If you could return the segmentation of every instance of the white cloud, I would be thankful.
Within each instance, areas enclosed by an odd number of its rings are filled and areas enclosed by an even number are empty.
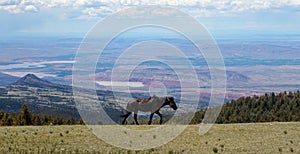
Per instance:
[[[1,0],[0,3],[1,6],[10,5],[18,5],[20,2],[20,0]]]
[[[1,1],[0,2],[0,10],[5,10],[11,13],[15,13],[15,14],[19,13],[30,12],[38,12],[39,10],[38,8],[42,6],[43,3],[41,1],[37,0],[32,0],[34,1],[28,0],[3,0]]]
[[[123,8],[128,6],[147,5],[157,5],[170,6],[183,9],[193,14],[209,16],[215,14],[232,14],[239,13],[247,11],[255,11],[265,9],[277,8],[284,7],[300,7],[300,0],[235,0],[142,0],[144,1],[138,0],[76,0],[78,1],[70,0],[0,0],[0,10],[5,10],[12,13],[37,12],[43,7],[48,8],[64,8],[73,9],[83,13],[89,16],[104,16],[115,11]]]
[[[28,6],[25,6],[24,10],[28,12],[38,12],[38,10],[35,6],[31,5],[26,5]]]
[[[105,6],[102,6],[98,8],[89,7],[91,8],[86,8],[81,12],[88,15],[92,17],[104,16],[109,14],[113,12],[113,11],[115,11],[110,8]]]

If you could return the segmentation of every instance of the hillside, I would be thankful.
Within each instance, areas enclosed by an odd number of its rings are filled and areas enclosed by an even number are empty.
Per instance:
[[[4,88],[0,88],[0,111],[9,112],[13,112],[18,113],[24,103],[27,104],[32,114],[49,115],[53,117],[61,117],[64,119],[69,119],[73,117],[77,120],[80,120],[80,116],[76,108],[75,103],[73,98],[73,94],[72,87],[70,86],[53,83],[39,78],[33,74],[28,74],[15,82],[10,84]],[[106,98],[110,98],[111,95],[112,94],[104,91],[97,91],[97,93],[103,95],[98,97],[103,100],[100,102],[105,106],[104,109],[116,121],[121,120],[119,117],[122,113],[120,108],[114,104],[107,101],[101,96],[106,96]]]
[[[275,122],[273,123],[243,124],[219,124],[215,125],[203,136],[198,135],[199,127],[201,125],[194,125],[188,126],[184,132],[172,141],[160,147],[146,150],[136,151],[127,150],[112,146],[99,139],[85,126],[38,126],[16,127],[0,127],[0,153],[74,153],[78,154],[85,153],[98,153],[143,154],[164,154],[168,153],[189,154],[193,153],[197,154],[228,153],[293,153],[297,154],[300,153],[300,122],[285,123]],[[127,126],[133,129],[148,129],[156,126],[145,126]],[[118,136],[111,136],[118,138]]]
[[[0,72],[0,80],[1,78],[0,86],[6,86],[11,83],[15,82],[20,78],[12,76],[4,73]]]
[[[224,104],[216,123],[240,123],[263,122],[271,122],[276,121],[283,122],[296,121],[300,121],[300,91],[296,92],[290,92],[288,93],[286,92],[275,94],[276,93],[266,94],[262,96],[243,97]],[[196,113],[193,119],[192,123],[200,123],[202,120],[206,110],[201,110]]]

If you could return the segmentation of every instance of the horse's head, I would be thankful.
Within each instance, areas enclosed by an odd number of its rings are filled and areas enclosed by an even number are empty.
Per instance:
[[[177,106],[174,100],[174,97],[166,97],[166,99],[165,103],[175,110],[177,110]]]

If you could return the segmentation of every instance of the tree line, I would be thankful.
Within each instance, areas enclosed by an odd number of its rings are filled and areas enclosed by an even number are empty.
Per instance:
[[[259,96],[253,95],[255,96],[242,97],[236,100],[233,100],[224,104],[218,117],[216,123],[222,124],[229,123],[243,123],[266,122],[272,122],[276,121],[281,122],[300,121],[300,92],[299,91],[295,92],[284,92],[276,94],[272,93]],[[76,121],[74,118],[71,118],[66,120],[60,117],[52,117],[48,115],[31,114],[26,104],[23,104],[19,114],[15,113],[10,113],[0,112],[0,126],[16,126],[39,125],[65,125],[84,124],[83,120]],[[197,111],[192,119],[191,124],[197,124],[201,123],[204,117],[205,113],[207,109],[203,109],[198,111]],[[164,123],[172,117],[168,116],[164,118]],[[147,119],[140,119],[143,123],[147,124]],[[128,125],[134,122],[129,120]],[[154,122],[158,119],[154,119]]]
[[[9,113],[1,112],[0,110],[0,126],[26,126],[33,125],[37,126],[42,125],[67,125],[84,124],[84,121],[82,120],[77,121],[73,118],[68,119],[66,120],[60,117],[52,117],[48,115],[45,115],[31,114],[27,105],[25,104],[23,104],[21,109],[20,110],[19,114],[15,113]]]
[[[274,92],[269,94],[267,93],[262,96],[254,96],[242,97],[236,100],[232,100],[232,101],[224,104],[220,113],[217,119],[216,123],[222,124],[227,123],[243,123],[266,122],[275,122],[273,121],[283,122],[300,121],[300,92],[298,91],[296,92],[284,92],[276,94]],[[207,109],[203,109],[195,113],[195,114],[190,124],[196,124],[201,123]]]

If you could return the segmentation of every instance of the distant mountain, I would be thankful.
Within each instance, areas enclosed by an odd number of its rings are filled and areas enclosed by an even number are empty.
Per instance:
[[[11,85],[26,85],[36,87],[46,87],[53,86],[53,84],[47,81],[45,81],[37,77],[36,75],[32,74],[27,74],[27,75],[21,78]]]
[[[17,85],[26,86],[40,88],[52,88],[56,89],[60,91],[71,91],[71,86],[63,85],[55,83],[49,82],[49,81],[38,78],[36,75],[32,74],[28,74],[26,75],[15,82],[11,84],[8,85],[11,86],[15,86]]]
[[[10,84],[4,88],[0,88],[0,111],[9,112],[18,112],[23,104],[26,103],[32,113],[37,114],[41,114],[50,115],[53,117],[61,117],[64,119],[68,119],[72,117],[79,121],[80,116],[77,110],[73,95],[72,87],[71,86],[54,83],[41,79],[33,74],[28,74],[15,82]],[[98,107],[102,106],[107,113],[115,122],[119,122],[121,120],[120,115],[123,114],[122,109],[118,104],[113,103],[112,94],[111,92],[103,91],[97,91],[98,97],[100,99],[99,104],[88,106],[89,110],[83,111],[89,114],[93,114],[93,117],[99,116],[97,110],[98,112]],[[96,119],[92,121],[96,124],[98,119]],[[82,97],[90,97],[86,95]]]
[[[227,81],[232,83],[239,82],[247,82],[251,79],[250,78],[242,74],[232,71],[226,71]]]
[[[0,86],[6,86],[11,83],[15,82],[20,78],[13,76],[0,72]]]

